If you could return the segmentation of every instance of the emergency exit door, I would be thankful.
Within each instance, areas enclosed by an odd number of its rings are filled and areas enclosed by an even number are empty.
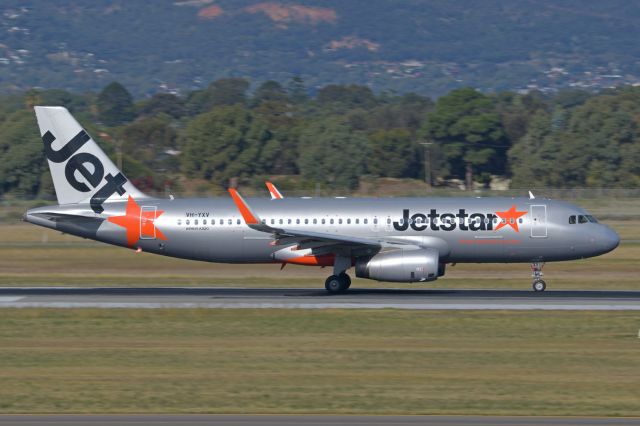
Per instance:
[[[156,239],[156,230],[154,222],[156,217],[157,207],[155,206],[142,206],[140,213],[140,239]]]

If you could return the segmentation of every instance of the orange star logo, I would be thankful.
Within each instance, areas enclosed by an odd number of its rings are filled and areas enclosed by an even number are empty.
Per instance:
[[[512,205],[508,211],[500,212],[495,212],[499,217],[503,219],[503,221],[500,221],[498,225],[494,230],[498,230],[507,225],[508,225],[512,228],[517,232],[519,232],[518,223],[518,218],[528,213],[525,211],[516,211],[516,206]]]
[[[161,231],[156,228],[154,222],[164,211],[143,211],[133,198],[129,195],[125,213],[123,216],[114,216],[107,218],[108,221],[126,229],[127,243],[132,248],[141,237],[156,238],[163,240],[168,240]]]

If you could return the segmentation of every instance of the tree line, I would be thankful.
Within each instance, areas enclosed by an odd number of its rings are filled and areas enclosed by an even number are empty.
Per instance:
[[[570,89],[550,96],[539,92],[485,94],[471,88],[456,89],[435,100],[415,94],[373,93],[368,87],[356,85],[326,85],[310,96],[302,80],[294,77],[286,86],[270,80],[252,89],[250,82],[241,78],[227,78],[214,81],[205,89],[192,91],[183,96],[161,93],[136,101],[122,84],[114,81],[98,93],[77,94],[61,90],[34,90],[0,97],[0,196],[42,196],[54,194],[32,107],[36,105],[63,105],[69,109],[110,156],[122,162],[125,174],[142,189],[158,191],[168,187],[175,191],[214,190],[235,184],[260,187],[265,177],[279,176],[286,189],[307,189],[319,184],[331,190],[350,191],[357,189],[363,176],[417,179],[427,179],[434,187],[458,184],[488,186],[496,178],[509,179],[511,188],[640,187],[640,87],[628,87],[601,91],[595,94]]]

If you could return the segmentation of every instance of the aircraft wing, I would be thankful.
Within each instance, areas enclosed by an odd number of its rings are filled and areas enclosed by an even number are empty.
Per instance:
[[[384,241],[353,236],[333,234],[294,229],[273,227],[263,223],[255,212],[253,212],[249,206],[239,193],[234,188],[229,188],[229,192],[233,199],[247,225],[252,229],[263,232],[274,234],[274,245],[283,245],[295,243],[309,245],[309,247],[330,246],[336,245],[375,249],[379,249],[386,245]]]

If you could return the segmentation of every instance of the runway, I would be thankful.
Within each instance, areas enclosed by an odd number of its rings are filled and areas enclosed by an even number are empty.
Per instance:
[[[426,310],[592,310],[633,311],[640,310],[640,291],[628,291],[554,290],[538,293],[528,290],[457,290],[365,289],[357,288],[341,295],[328,295],[323,289],[295,289],[224,288],[220,287],[202,288],[120,288],[38,287],[18,288],[0,287],[0,308],[210,308],[214,309],[231,308],[314,309],[391,309]]]
[[[147,426],[156,425],[201,425],[268,426],[291,425],[311,426],[356,425],[387,425],[410,426],[416,425],[437,426],[594,426],[640,426],[640,419],[632,418],[551,417],[441,416],[312,416],[292,415],[288,416],[278,415],[44,415],[40,416],[28,415],[9,416],[0,416],[0,424],[7,426],[64,425],[81,425],[100,426],[123,425]]]

